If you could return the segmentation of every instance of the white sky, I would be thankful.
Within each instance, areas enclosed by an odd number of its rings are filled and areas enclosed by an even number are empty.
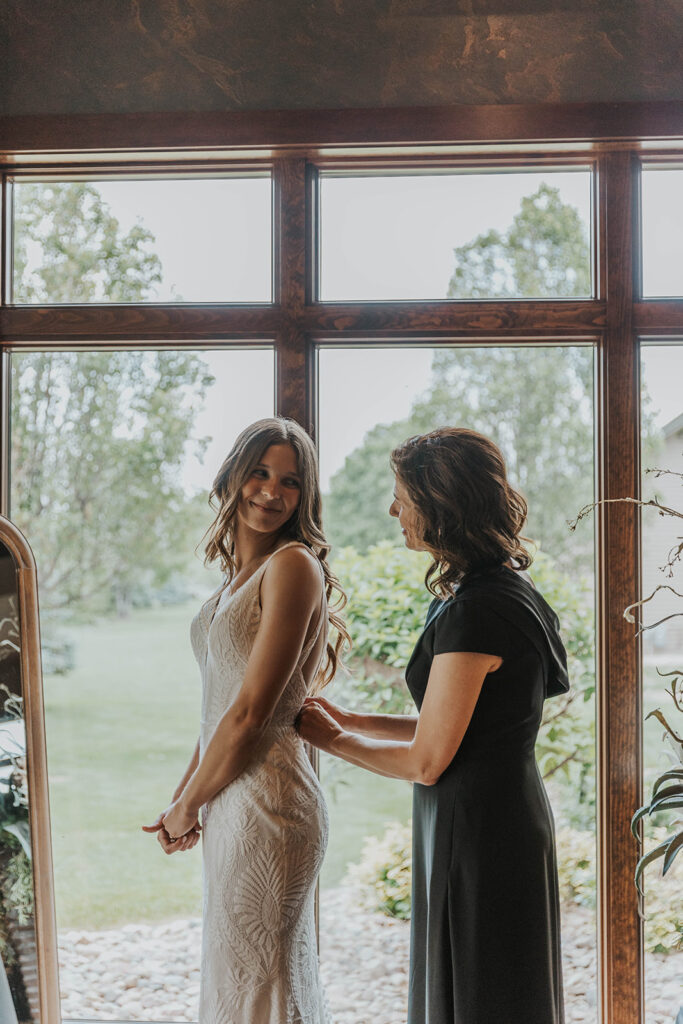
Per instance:
[[[454,266],[453,250],[491,228],[504,232],[510,225],[523,196],[534,193],[542,180],[560,188],[562,200],[574,204],[587,226],[590,220],[590,179],[586,171],[536,172],[330,177],[322,182],[322,241],[321,296],[326,299],[420,299],[444,297]],[[125,232],[138,221],[152,232],[163,267],[163,281],[153,298],[157,301],[270,301],[271,272],[271,211],[269,178],[99,182],[100,191]],[[432,349],[371,349],[326,350],[321,356],[321,474],[323,486],[374,424],[406,417],[415,398],[428,388]],[[273,361],[271,352],[230,350],[202,352],[217,380],[196,423],[196,435],[213,437],[202,466],[190,455],[183,477],[188,488],[206,490],[238,431],[249,422],[273,411]],[[645,171],[642,179],[646,294],[683,294],[683,170]],[[657,346],[647,350],[645,378],[662,424],[682,412],[683,346]]]

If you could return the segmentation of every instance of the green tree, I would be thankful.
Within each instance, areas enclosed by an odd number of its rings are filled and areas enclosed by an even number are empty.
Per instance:
[[[84,303],[96,301],[137,302],[149,297],[152,287],[161,281],[161,261],[152,249],[155,237],[139,223],[123,234],[117,220],[95,186],[87,183],[30,183],[17,186],[14,214],[14,301],[18,303]]]
[[[180,472],[205,390],[212,380],[202,359],[187,351],[44,352],[14,354],[12,362],[12,516],[31,542],[37,555],[43,606],[52,611],[124,611],[188,564],[189,532],[198,537],[202,522],[191,524],[196,505],[185,495]],[[103,295],[118,301],[141,301],[161,276],[161,261],[150,249],[154,237],[138,224],[125,235],[95,188],[87,183],[21,186],[15,215],[17,287],[15,297],[18,301],[84,302]]]
[[[509,230],[502,234],[495,230],[490,230],[454,251],[456,265],[447,291],[450,298],[473,299],[497,297],[528,298],[589,297],[591,290],[589,238],[586,229],[575,207],[562,202],[559,189],[543,183],[533,195],[524,198]]]
[[[362,551],[382,539],[397,539],[396,527],[386,513],[393,485],[388,458],[392,446],[408,436],[447,424],[471,427],[493,438],[504,451],[512,483],[525,494],[530,511],[526,534],[565,566],[578,560],[588,569],[592,545],[587,535],[580,550],[566,523],[593,495],[593,354],[589,347],[556,348],[528,345],[438,349],[434,355],[431,384],[426,396],[415,403],[407,420],[375,426],[332,479],[326,505],[326,526],[334,546],[352,545]],[[479,298],[499,293],[506,296],[585,295],[590,291],[589,242],[583,225],[574,207],[562,203],[558,190],[545,184],[523,201],[508,232],[488,231],[455,251],[455,266],[448,293],[451,298]]]

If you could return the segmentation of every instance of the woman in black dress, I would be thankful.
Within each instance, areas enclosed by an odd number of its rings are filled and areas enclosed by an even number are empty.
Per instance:
[[[391,454],[396,483],[390,514],[398,519],[408,548],[428,551],[434,559],[425,579],[433,597],[424,628],[406,670],[407,685],[420,713],[418,717],[360,714],[343,710],[320,696],[308,699],[298,721],[303,738],[324,750],[377,773],[414,781],[411,947],[408,1024],[562,1024],[564,1019],[561,975],[559,906],[553,818],[533,752],[545,698],[568,690],[566,659],[557,617],[523,572],[532,560],[519,538],[527,513],[525,500],[508,485],[502,453],[488,438],[467,429],[443,428],[405,441]]]

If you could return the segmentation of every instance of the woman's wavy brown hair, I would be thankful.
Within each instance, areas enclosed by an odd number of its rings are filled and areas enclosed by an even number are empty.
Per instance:
[[[324,572],[329,622],[336,635],[335,643],[328,642],[326,659],[315,680],[314,691],[318,691],[334,677],[340,660],[342,647],[351,643],[341,612],[347,601],[346,594],[326,561],[330,548],[323,533],[321,510],[322,505],[315,448],[309,434],[295,421],[281,416],[255,421],[240,433],[214,480],[208,503],[218,513],[206,533],[205,566],[217,561],[228,582],[235,576],[234,529],[241,490],[269,446],[289,444],[295,452],[300,480],[300,499],[296,510],[281,530],[280,537],[303,543],[316,555]],[[330,600],[333,591],[338,591],[334,603]]]
[[[436,596],[447,598],[466,573],[499,566],[514,560],[513,569],[527,569],[533,557],[522,543],[521,531],[527,516],[527,501],[508,483],[504,458],[496,444],[482,434],[465,428],[442,427],[428,433],[411,437],[391,452],[391,465],[414,505],[422,538],[434,560],[427,571],[425,581],[428,590]]]

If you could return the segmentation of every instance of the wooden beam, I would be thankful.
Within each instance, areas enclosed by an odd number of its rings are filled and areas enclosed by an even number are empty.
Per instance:
[[[14,345],[104,342],[141,343],[199,341],[233,339],[248,342],[268,338],[281,327],[282,313],[275,307],[265,305],[261,308],[218,305],[185,306],[133,305],[29,306],[0,308],[0,341]]]
[[[638,645],[633,628],[623,617],[624,609],[640,597],[639,520],[632,504],[603,504],[598,510],[598,775],[599,883],[600,903],[598,933],[600,951],[602,1020],[607,1024],[640,1024],[642,1019],[643,987],[642,935],[633,880],[638,848],[629,831],[630,818],[640,803],[642,788],[641,724],[642,717]],[[640,405],[638,349],[632,322],[633,261],[632,236],[635,167],[631,153],[617,152],[606,155],[600,165],[602,208],[606,246],[607,329],[599,348],[597,385],[598,405],[598,498],[608,500],[640,495]]]
[[[433,146],[525,142],[591,142],[595,140],[667,140],[683,136],[683,102],[645,102],[516,105],[512,104],[333,110],[162,112],[115,114],[32,115],[0,117],[0,157],[10,161],[22,154],[72,154],[78,152],[160,154],[194,150],[216,152],[267,150],[273,147],[303,147],[313,151],[331,147],[421,145]]]
[[[276,266],[280,269],[277,295],[283,315],[282,325],[277,339],[276,354],[276,410],[278,414],[291,417],[311,432],[312,414],[309,399],[310,358],[301,320],[306,300],[306,214],[307,178],[306,161],[301,158],[279,160],[274,169],[275,223],[274,237]]]

